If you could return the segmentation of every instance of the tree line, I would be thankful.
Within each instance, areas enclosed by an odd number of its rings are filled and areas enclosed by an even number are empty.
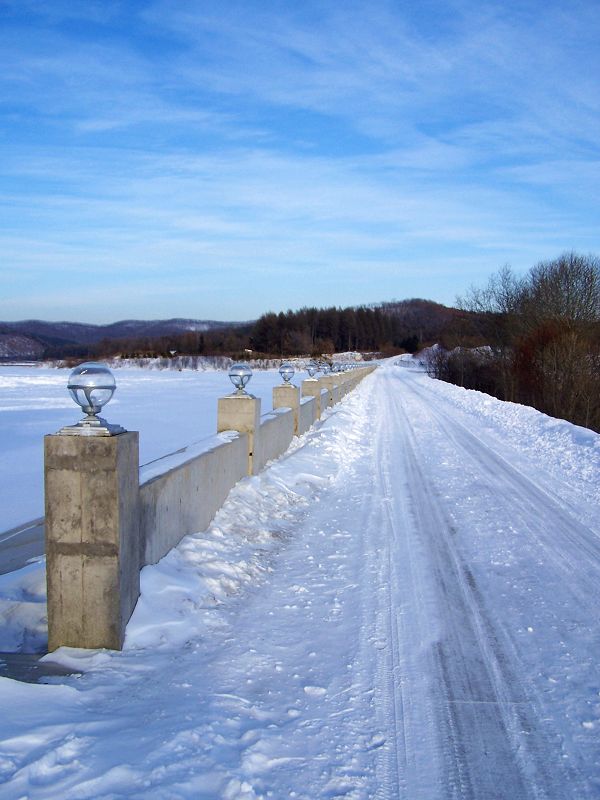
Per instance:
[[[95,344],[50,344],[43,355],[50,359],[105,359],[119,355],[124,358],[167,357],[173,352],[182,355],[228,356],[234,358],[246,358],[251,350],[254,357],[274,358],[300,355],[316,356],[326,353],[350,351],[368,351],[391,355],[405,351],[415,352],[426,341],[434,341],[430,337],[443,331],[448,321],[448,312],[455,311],[424,300],[415,300],[372,307],[320,308],[305,308],[295,311],[265,313],[253,323],[220,328],[201,332],[189,332],[158,337],[134,337],[115,339],[106,338]]]
[[[525,276],[519,277],[507,266],[493,275],[486,286],[472,288],[457,304],[469,313],[468,324],[452,343],[454,347],[439,348],[431,360],[431,372],[437,377],[465,387],[481,390],[502,399],[530,405],[548,414],[600,431],[600,259],[593,255],[581,255],[570,252],[551,260],[538,263]],[[467,349],[464,341],[485,345],[475,349]]]
[[[250,325],[219,328],[202,332],[190,331],[180,334],[175,334],[157,337],[140,336],[121,338],[105,338],[94,344],[61,343],[48,346],[43,354],[45,359],[91,360],[112,358],[117,356],[134,359],[163,357],[167,358],[173,353],[184,356],[215,355],[240,356],[249,345]]]
[[[306,307],[296,311],[263,314],[255,324],[250,335],[251,348],[259,352],[287,356],[303,353],[314,355],[325,353],[353,351],[370,351],[395,353],[409,344],[404,328],[396,317],[385,312],[383,308],[362,307],[353,308],[324,308]]]

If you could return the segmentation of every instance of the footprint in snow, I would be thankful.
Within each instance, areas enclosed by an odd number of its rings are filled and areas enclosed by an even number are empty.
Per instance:
[[[309,686],[304,686],[304,691],[308,696],[313,697],[321,697],[328,693],[325,688],[317,686]]]
[[[366,747],[367,750],[372,750],[377,749],[383,746],[386,741],[386,737],[380,734],[375,734],[368,743]]]

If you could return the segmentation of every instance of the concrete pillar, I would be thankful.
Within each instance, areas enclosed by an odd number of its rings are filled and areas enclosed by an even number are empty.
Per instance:
[[[301,389],[303,397],[311,396],[315,398],[315,407],[316,419],[320,419],[322,410],[321,407],[321,397],[322,385],[320,380],[313,378],[302,380]]]
[[[45,529],[47,564],[49,651],[61,646],[118,649],[122,647],[126,626],[139,595],[139,577],[141,550],[139,526],[138,432],[126,432],[104,437],[53,435],[45,436]]]
[[[293,412],[294,424],[294,435],[298,436],[299,425],[300,390],[292,384],[286,383],[286,384],[277,386],[273,388],[273,409],[284,408],[291,408]]]
[[[260,399],[248,394],[232,394],[218,400],[217,432],[232,430],[248,434],[248,475],[256,474],[255,467],[260,464],[259,452],[260,442],[260,419],[261,403]]]

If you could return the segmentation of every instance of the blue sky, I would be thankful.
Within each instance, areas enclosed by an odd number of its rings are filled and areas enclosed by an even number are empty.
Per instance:
[[[393,2],[173,1],[0,0],[0,288],[0,320],[35,318],[103,322],[126,318],[190,317],[234,320],[305,305],[350,305],[420,296],[446,303],[508,262],[518,271],[568,250],[600,252],[600,11],[598,1],[489,3],[464,0]]]

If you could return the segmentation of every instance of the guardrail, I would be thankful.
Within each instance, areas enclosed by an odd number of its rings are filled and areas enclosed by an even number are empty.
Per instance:
[[[183,449],[139,469],[138,432],[126,432],[102,438],[56,434],[45,436],[46,535],[49,651],[61,646],[121,649],[126,627],[139,595],[139,574],[141,567],[159,560],[186,535],[206,528],[235,484],[246,475],[256,474],[272,459],[279,457],[288,447],[294,435],[304,434],[322,415],[324,410],[342,398],[376,367],[367,367],[302,382],[301,390],[291,385],[275,387],[273,394],[273,411],[261,416],[260,400],[247,394],[236,394],[218,399],[218,434],[197,445]]]

